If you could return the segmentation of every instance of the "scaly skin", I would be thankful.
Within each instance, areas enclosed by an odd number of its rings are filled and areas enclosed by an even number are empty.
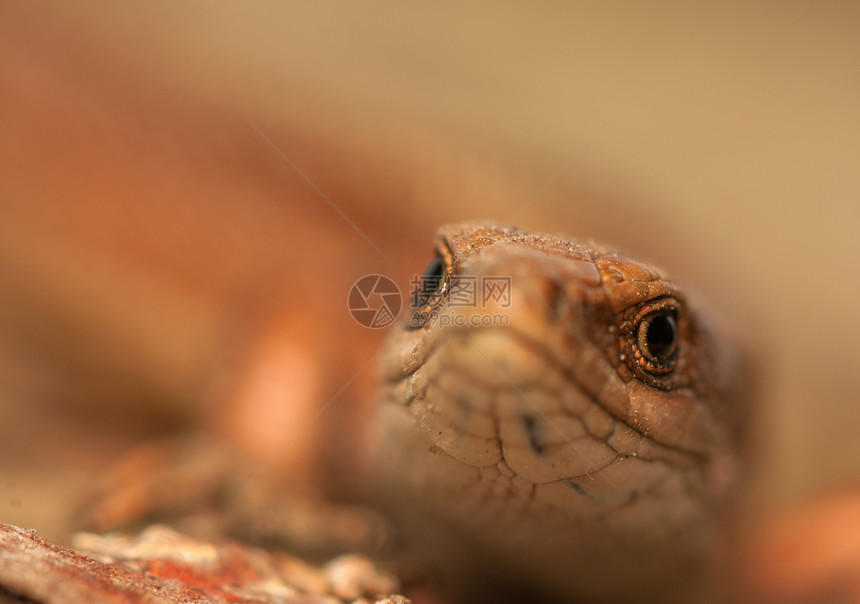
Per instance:
[[[442,571],[492,573],[506,578],[502,582],[539,585],[548,595],[591,602],[674,601],[688,597],[690,585],[700,582],[725,512],[738,485],[742,406],[732,387],[732,352],[709,331],[682,291],[659,270],[593,244],[483,223],[466,223],[440,228],[437,249],[444,270],[443,284],[388,342],[384,372],[387,387],[381,410],[378,464],[389,503],[426,552],[433,552]],[[510,277],[510,299],[480,300],[481,285],[496,277]],[[475,276],[478,298],[472,301],[456,290]],[[504,317],[491,326],[487,317]]]

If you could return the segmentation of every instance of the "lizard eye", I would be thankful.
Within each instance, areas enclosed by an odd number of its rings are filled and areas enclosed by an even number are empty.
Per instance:
[[[423,279],[440,279],[444,274],[444,260],[440,255],[436,255],[430,262],[423,273]]]
[[[434,306],[443,294],[446,286],[446,263],[442,255],[437,254],[434,258],[428,265],[422,275],[413,282],[413,287],[411,304],[413,309],[419,309]]]
[[[668,373],[673,369],[677,360],[678,338],[679,340],[677,308],[671,306],[667,308],[659,308],[643,316],[640,321],[636,330],[636,343],[645,363],[639,362],[643,369],[651,373],[660,374]]]
[[[691,347],[687,344],[692,335],[691,317],[687,311],[683,299],[675,295],[659,297],[630,308],[622,313],[618,324],[619,334],[619,358],[633,374],[651,386],[659,389],[668,390],[688,384],[688,368],[691,362]]]

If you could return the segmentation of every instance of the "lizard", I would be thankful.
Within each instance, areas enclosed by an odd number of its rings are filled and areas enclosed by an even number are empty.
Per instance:
[[[274,176],[280,150],[261,130],[225,117],[226,111],[172,96],[116,66],[99,52],[64,47],[64,33],[39,48],[26,41],[27,26],[4,37],[3,158],[6,174],[3,182],[2,267],[9,341],[27,342],[41,361],[60,350],[58,363],[68,374],[87,377],[79,357],[114,370],[94,375],[93,384],[126,379],[120,395],[108,392],[107,401],[137,395],[141,417],[165,420],[163,401],[185,407],[177,414],[187,423],[192,415],[258,453],[283,440],[283,426],[300,426],[313,415],[307,404],[326,397],[322,383],[343,383],[354,374],[309,359],[330,359],[350,329],[347,365],[367,362],[379,340],[347,320],[318,321],[320,309],[329,308],[330,298],[316,289],[320,274],[292,268],[305,249],[319,251],[302,265],[342,267],[328,276],[342,283],[375,256],[348,225],[323,221],[316,192]],[[362,179],[360,171],[335,177],[325,171],[335,157],[362,157],[368,148],[335,139],[318,124],[307,129],[279,127],[273,130],[307,151],[299,161],[336,200],[354,199],[348,213],[359,216],[369,199],[387,204],[370,236],[381,248],[401,250],[394,276],[403,283],[422,253],[413,243],[430,230],[425,216],[416,216],[417,227],[398,201],[406,197],[455,205],[465,199],[491,199],[499,208],[525,194],[497,172],[466,162],[469,186],[458,198],[398,180]],[[688,499],[690,517],[703,519],[697,530],[719,533],[722,496],[730,502],[735,468],[724,444],[731,442],[740,413],[711,422],[719,434],[690,466],[703,471],[697,488],[712,489],[715,516],[706,513],[708,498]],[[457,506],[448,509],[413,485],[398,486],[389,467],[379,487],[409,503],[390,510],[394,518],[408,508],[428,505],[427,516],[441,516],[453,531],[476,530],[475,547],[492,559],[517,541],[494,543],[480,526],[469,528]],[[435,326],[405,329],[389,347],[388,397],[404,405],[404,363],[395,343],[416,346]],[[490,261],[505,245],[471,255],[468,234],[448,240],[446,275]],[[608,582],[595,573],[592,585],[573,586],[549,564],[546,571],[522,570],[523,581],[532,576],[550,592],[590,594]],[[273,471],[313,476],[321,467],[309,462],[311,440],[298,440]],[[598,495],[575,481],[564,494],[580,503],[625,495],[631,507],[648,499],[623,487]],[[548,445],[542,439],[552,435],[538,417],[512,422],[526,432],[527,454]],[[292,203],[309,208],[297,224],[270,202],[287,189]],[[611,487],[605,478],[624,464],[616,461],[614,468],[585,468],[589,486]],[[566,241],[584,253],[576,262],[594,261],[607,250],[593,243]],[[488,480],[494,484],[514,483],[511,465],[496,466]],[[618,407],[611,416],[647,439],[646,426],[636,424]],[[445,458],[443,442],[427,443],[421,432],[433,464]],[[288,293],[302,291],[311,313],[299,313]],[[665,274],[632,262],[618,265],[619,274],[633,267],[664,280]],[[84,383],[78,402],[98,399],[91,383]],[[246,211],[236,214],[227,208],[240,191]],[[544,253],[544,263],[565,265],[564,254]],[[420,528],[423,516],[405,515],[400,524]],[[396,429],[376,439],[377,445],[409,433]],[[506,565],[477,564],[471,578]],[[109,415],[110,405],[90,406],[88,414]],[[520,237],[497,227],[487,227],[500,239]],[[681,551],[702,551],[693,535]],[[522,465],[522,472],[540,472],[540,462]],[[50,336],[34,328],[48,317]],[[258,396],[266,385],[275,387],[275,397]],[[536,238],[546,244],[561,247],[560,238]],[[382,153],[363,162],[395,161]],[[213,414],[212,397],[198,393],[220,392]],[[392,461],[391,449],[382,449],[381,461]],[[489,355],[505,376],[511,371]],[[261,413],[271,413],[271,421],[260,422]],[[683,447],[675,460],[685,466]],[[63,388],[70,401],[77,389]],[[442,543],[441,561],[451,545]],[[388,401],[386,414],[399,408]],[[687,486],[697,482],[691,469]],[[162,197],[148,195],[154,185]],[[716,385],[712,375],[701,382]],[[175,408],[166,416],[176,422]]]
[[[438,229],[436,258],[425,273],[431,284],[422,291],[413,313],[389,339],[383,362],[384,390],[374,470],[381,475],[391,512],[450,570],[491,573],[502,585],[525,578],[557,597],[583,602],[680,601],[701,577],[742,481],[744,428],[750,403],[740,361],[730,342],[711,331],[709,322],[665,272],[596,243],[537,233],[484,221],[449,225]],[[506,289],[490,296],[492,280]],[[475,295],[463,300],[464,286]]]

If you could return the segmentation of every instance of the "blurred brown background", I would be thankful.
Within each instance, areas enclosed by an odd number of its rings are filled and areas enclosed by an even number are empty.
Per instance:
[[[851,3],[726,3],[709,9],[684,3],[437,3],[419,6],[390,2],[243,3],[91,2],[79,5],[2,3],[0,109],[5,115],[0,223],[0,520],[58,532],[64,500],[129,443],[161,432],[166,408],[199,390],[207,365],[204,352],[216,346],[238,281],[295,262],[295,248],[278,243],[296,216],[270,211],[282,191],[302,190],[319,230],[315,243],[338,242],[326,266],[353,249],[364,256],[343,272],[343,282],[387,266],[291,169],[245,120],[260,126],[394,260],[425,257],[433,227],[440,222],[487,216],[506,222],[581,150],[580,156],[515,220],[519,224],[590,236],[651,256],[731,309],[759,357],[761,408],[755,430],[761,458],[752,499],[766,507],[860,478],[860,383],[852,370],[860,354],[858,258],[860,127],[860,7]],[[111,188],[80,189],[64,203],[60,173],[75,174],[79,141],[86,141],[100,117],[116,152],[99,151],[133,175],[136,153],[152,159],[158,149],[174,149],[132,187],[140,199],[157,198],[150,213],[127,209]],[[170,242],[197,237],[164,257],[154,233],[175,223]],[[201,191],[201,200],[175,206],[166,192]],[[125,407],[149,405],[126,431],[120,430]],[[165,122],[168,136],[157,144],[137,134]],[[94,269],[74,269],[70,258],[95,257]],[[139,119],[124,135],[117,124],[132,110]],[[127,231],[99,242],[97,234],[121,227]],[[108,173],[115,167],[95,162],[87,168]],[[75,106],[61,95],[76,90]]]

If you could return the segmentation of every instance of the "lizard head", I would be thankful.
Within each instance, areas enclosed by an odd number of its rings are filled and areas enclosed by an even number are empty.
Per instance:
[[[420,501],[420,507],[469,533],[495,551],[553,551],[539,567],[544,571],[558,561],[579,565],[592,580],[602,574],[594,570],[623,551],[637,550],[634,577],[653,566],[648,559],[676,548],[679,558],[702,558],[721,507],[736,485],[738,402],[732,395],[729,355],[681,290],[659,269],[596,244],[481,222],[450,225],[438,230],[435,258],[413,286],[413,313],[388,343],[384,366],[387,402],[382,406],[385,446],[395,443],[404,468],[414,468],[400,477],[388,471],[389,483]]]

